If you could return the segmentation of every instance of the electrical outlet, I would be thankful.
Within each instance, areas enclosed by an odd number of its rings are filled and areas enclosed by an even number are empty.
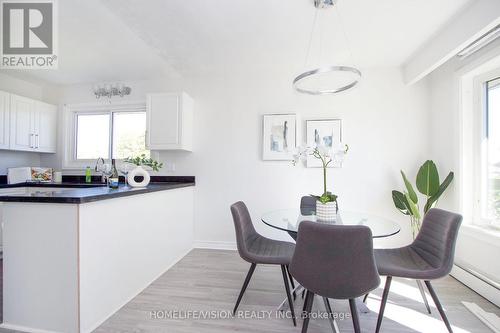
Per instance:
[[[164,164],[164,168],[166,172],[175,172],[175,163],[169,162],[165,162]]]

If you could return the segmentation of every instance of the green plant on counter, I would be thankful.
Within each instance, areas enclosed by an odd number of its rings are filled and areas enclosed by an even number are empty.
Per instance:
[[[124,159],[124,162],[132,164],[139,166],[146,166],[151,167],[153,171],[158,171],[163,167],[163,163],[159,163],[159,162],[154,160],[151,158],[147,158],[145,154],[141,154],[140,156],[134,157],[128,157]]]
[[[453,172],[449,173],[442,183],[440,183],[439,174],[435,163],[431,160],[427,160],[420,168],[417,174],[416,181],[417,190],[423,195],[424,195],[426,200],[423,211],[424,215],[428,212],[428,210],[435,206],[439,198],[445,191],[452,181],[454,176]],[[395,205],[398,210],[405,215],[410,216],[413,237],[414,239],[420,229],[422,216],[420,212],[420,208],[418,202],[418,197],[412,185],[405,174],[401,169],[401,174],[405,185],[406,191],[401,192],[396,190],[392,190],[392,197]]]

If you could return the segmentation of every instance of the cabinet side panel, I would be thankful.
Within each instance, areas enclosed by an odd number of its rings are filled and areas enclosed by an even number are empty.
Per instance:
[[[3,292],[3,323],[8,326],[57,332],[78,332],[78,305],[77,206],[65,204],[15,203],[4,203],[3,212],[3,262],[4,268],[3,277],[4,281]]]
[[[194,124],[194,102],[192,98],[186,94],[183,94],[183,98],[182,121],[182,148],[187,151],[193,151]]]
[[[80,205],[80,277],[81,303],[81,332],[89,332],[93,330],[139,293],[180,259],[192,248],[193,238],[193,188],[189,187],[89,203]]]

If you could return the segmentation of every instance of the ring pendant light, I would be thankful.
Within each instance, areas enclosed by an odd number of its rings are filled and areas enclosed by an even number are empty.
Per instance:
[[[312,95],[329,95],[339,93],[351,89],[359,83],[362,75],[361,71],[355,67],[342,65],[333,65],[316,68],[302,73],[293,79],[293,86],[296,91],[300,93]],[[312,79],[324,74],[330,74],[334,73],[343,74],[347,73],[353,75],[353,80],[344,85],[322,89],[315,89],[303,87],[299,85],[307,79]],[[314,0],[314,5],[317,11],[319,9],[325,9],[333,7],[336,4],[337,0]],[[313,25],[313,30],[310,37],[308,50],[307,51],[306,63],[309,56],[314,29],[316,22],[316,14]]]

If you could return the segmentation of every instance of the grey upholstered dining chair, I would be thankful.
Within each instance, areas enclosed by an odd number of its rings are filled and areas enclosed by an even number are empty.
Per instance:
[[[290,266],[290,271],[292,275],[307,291],[305,303],[305,316],[302,329],[303,333],[307,332],[309,317],[315,295],[324,296],[329,313],[333,316],[328,298],[337,299],[349,299],[350,308],[355,332],[360,333],[360,326],[355,299],[378,287],[380,280],[375,263],[372,240],[372,234],[369,228],[365,226],[343,226],[304,221],[299,226],[296,248]]]
[[[300,211],[301,215],[312,215],[316,214],[316,203],[317,199],[309,195],[310,196],[302,196],[301,198],[300,207]],[[302,291],[302,296],[300,297],[304,298],[305,290],[304,288]],[[296,239],[297,235],[296,234],[294,235],[290,234],[292,238]],[[293,280],[292,276],[290,280]],[[326,305],[326,300],[325,303]]]
[[[251,264],[234,308],[232,313],[235,313],[252,276],[257,264],[280,265],[288,301],[294,326],[296,326],[296,321],[292,299],[288,280],[289,276],[288,268],[295,248],[295,244],[288,242],[269,239],[257,233],[253,225],[250,215],[246,206],[243,202],[239,201],[230,206],[236,232],[237,247],[240,257]]]
[[[405,247],[393,249],[378,249],[374,251],[379,274],[387,277],[383,294],[376,328],[376,332],[380,331],[382,321],[392,279],[392,277],[397,277],[424,280],[431,296],[449,332],[451,333],[452,329],[450,324],[435,292],[431,285],[430,280],[438,279],[444,277],[449,274],[453,266],[454,258],[455,246],[459,228],[462,220],[462,216],[454,213],[439,209],[433,208],[428,211],[424,218],[421,229],[413,243]]]
[[[311,196],[304,196],[301,198],[300,207],[301,215],[310,215],[315,214],[316,210],[316,198],[315,198]]]

